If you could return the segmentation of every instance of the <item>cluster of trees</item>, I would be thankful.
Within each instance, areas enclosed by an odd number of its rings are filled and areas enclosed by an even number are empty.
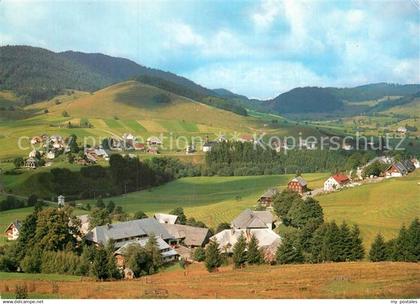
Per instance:
[[[129,245],[126,249],[124,253],[124,257],[126,261],[127,265],[133,272],[136,277],[156,273],[163,264],[162,256],[159,249],[155,236],[151,235],[148,240],[144,247],[140,246],[139,244],[135,244]]]
[[[80,240],[80,220],[73,216],[71,207],[59,208],[46,208],[36,207],[33,212],[23,221],[19,237],[17,241],[0,248],[0,271],[16,272],[19,268],[28,273],[54,273],[89,276],[93,276],[100,280],[119,279],[123,276],[117,266],[114,254],[115,248],[114,243],[111,239],[105,246],[96,246]],[[156,272],[162,264],[162,258],[155,237],[150,237],[148,242],[144,248],[130,247],[127,253],[128,264],[137,275],[148,274]],[[108,204],[105,208],[109,208],[113,205]]]
[[[160,158],[154,158],[142,161],[137,158],[124,157],[119,154],[114,154],[110,156],[109,167],[103,167],[99,165],[95,165],[83,167],[79,171],[75,171],[65,168],[54,168],[47,172],[41,172],[33,174],[30,181],[38,183],[37,188],[43,190],[37,195],[44,195],[49,192],[52,195],[64,195],[69,199],[81,199],[113,196],[144,189],[160,185],[190,173],[190,167],[182,163],[176,159],[164,157]],[[200,175],[200,169],[196,169],[192,174]],[[78,147],[74,144],[74,151],[76,151]],[[73,144],[70,144],[71,148],[73,150]]]
[[[365,163],[371,158],[375,156],[373,152],[357,152],[349,161],[349,156],[354,155],[350,152],[346,151],[337,151],[296,149],[288,151],[287,154],[281,153],[277,153],[272,149],[264,149],[258,145],[254,146],[252,143],[230,142],[216,144],[210,152],[206,154],[206,160],[207,168],[203,175],[239,176],[246,175],[258,175],[281,174],[294,173],[298,171],[303,172],[310,172],[325,171],[336,172],[345,168],[351,169]]]
[[[97,201],[89,216],[90,222],[90,228],[107,224],[111,224],[112,220],[120,221],[124,221],[128,219],[128,215],[124,211],[122,207],[117,205],[111,200],[106,204],[100,197]],[[84,207],[89,210],[92,207],[88,204]]]
[[[363,169],[362,174],[363,177],[376,176],[378,176],[386,170],[389,165],[388,164],[384,164],[378,161],[376,161],[374,162]]]
[[[15,209],[34,206],[38,203],[42,205],[42,202],[38,202],[38,196],[34,195],[29,196],[27,200],[21,200],[13,196],[8,195],[5,199],[4,199],[0,201],[0,211],[10,210],[11,209]]]
[[[344,222],[339,226],[334,222],[324,223],[323,212],[322,208],[316,200],[312,198],[308,198],[304,200],[295,192],[288,190],[284,190],[274,198],[273,203],[274,211],[288,229],[282,242],[277,251],[276,259],[278,263],[283,264],[308,262],[315,263],[330,261],[334,262],[345,261],[355,261],[364,258],[364,250],[359,228],[356,225],[351,228]]]
[[[420,223],[418,218],[415,218],[411,223],[408,229],[403,225],[401,228],[397,237],[388,241],[385,241],[382,235],[378,234],[371,246],[369,253],[369,259],[374,262],[383,261],[393,261],[416,262],[420,261]]]

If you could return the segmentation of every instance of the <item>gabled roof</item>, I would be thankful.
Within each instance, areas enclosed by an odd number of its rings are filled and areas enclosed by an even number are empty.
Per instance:
[[[307,183],[301,176],[297,176],[290,181],[291,182],[297,182],[303,187],[307,185]]]
[[[177,239],[183,239],[184,244],[188,246],[203,246],[206,241],[209,234],[209,229],[205,228],[189,226],[188,225],[172,224],[163,224],[166,230]]]
[[[267,225],[273,223],[273,215],[268,211],[253,211],[249,209],[246,209],[235,218],[232,222],[232,227],[239,229],[244,229],[263,228],[267,228]]]
[[[8,225],[6,231],[5,229],[5,233],[13,224],[17,230],[20,230],[22,223],[20,220],[15,220]]]
[[[273,231],[269,229],[226,229],[211,237],[210,239],[219,242],[219,248],[223,251],[231,252],[233,247],[236,243],[241,234],[243,234],[248,243],[253,234],[257,239],[259,248],[270,247],[275,246],[273,247],[277,248],[281,241],[281,237]]]
[[[152,218],[147,218],[143,219],[135,220],[114,224],[110,224],[96,227],[87,233],[86,239],[96,243],[106,244],[110,239],[117,241],[123,239],[139,237],[146,237],[152,234],[165,240],[173,238],[162,225],[156,220]]]
[[[271,198],[277,194],[278,193],[278,189],[274,188],[270,188],[272,189],[268,189],[262,196],[261,194],[261,198]]]
[[[154,213],[154,217],[159,223],[164,224],[175,224],[178,219],[178,216],[176,215],[160,213],[156,213],[155,215]]]
[[[332,177],[336,182],[340,184],[344,184],[350,181],[348,177],[345,175],[341,173],[338,173],[332,176]]]
[[[156,237],[157,245],[163,256],[170,256],[177,255],[177,252],[173,249],[160,237]],[[114,252],[114,254],[117,254],[124,255],[124,252],[130,245],[137,244],[143,247],[147,244],[147,243],[149,239],[147,236],[147,238],[143,238],[138,240],[133,240],[125,242],[119,249]]]

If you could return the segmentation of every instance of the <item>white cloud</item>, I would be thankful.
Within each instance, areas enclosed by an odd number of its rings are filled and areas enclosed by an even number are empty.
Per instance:
[[[282,7],[282,3],[281,0],[263,0],[260,5],[255,11],[251,13],[251,17],[257,29],[262,30],[268,29],[272,24],[276,17],[280,15]]]
[[[190,77],[192,79],[211,88],[217,88],[222,87],[252,97],[266,99],[274,97],[280,93],[291,89],[297,86],[312,86],[321,85],[327,82],[327,80],[304,67],[300,62],[277,61],[275,62],[260,62],[256,63],[250,62],[238,62],[226,64],[215,64],[198,69],[184,76]]]

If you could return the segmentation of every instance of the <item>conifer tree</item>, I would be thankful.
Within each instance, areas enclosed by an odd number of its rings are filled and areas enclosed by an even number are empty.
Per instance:
[[[276,257],[277,263],[282,264],[293,264],[302,263],[304,259],[302,252],[299,246],[296,246],[291,238],[286,236],[280,245],[277,250]]]
[[[211,241],[207,246],[206,250],[205,265],[208,271],[211,272],[215,270],[222,265],[222,261],[221,255],[219,249],[219,245],[216,241]]]
[[[351,259],[352,253],[352,240],[350,228],[348,226],[344,221],[340,226],[340,256],[339,261],[346,261]]]
[[[252,236],[247,247],[247,260],[248,264],[260,264],[262,261],[262,257],[258,247],[258,241],[254,234]]]
[[[416,261],[420,261],[420,223],[419,218],[415,218],[411,223],[409,228],[408,230],[408,234],[410,242],[410,250],[412,259],[410,261],[414,262]]]
[[[369,252],[369,259],[373,262],[385,261],[387,258],[386,245],[383,236],[380,234],[378,234],[375,239],[371,246],[371,248]]]
[[[121,278],[121,274],[116,264],[116,260],[114,256],[115,244],[114,240],[110,239],[107,244],[106,248],[105,249],[107,256],[107,264],[108,278],[119,279]]]
[[[350,260],[355,261],[363,259],[365,252],[362,239],[360,235],[360,230],[358,226],[354,225],[352,230],[351,232],[352,244],[352,248]]]
[[[246,263],[247,259],[246,249],[247,247],[246,240],[243,233],[241,233],[241,234],[237,241],[233,247],[233,261],[236,268],[240,267]]]
[[[103,246],[102,245],[97,248],[97,249],[92,267],[92,271],[96,278],[102,280],[107,279],[108,277],[108,260],[107,253]]]
[[[150,264],[149,274],[151,274],[157,271],[162,265],[163,264],[162,257],[157,241],[156,237],[152,234],[151,234],[145,246],[145,248],[149,255],[151,260],[151,266]]]
[[[405,226],[406,225],[403,225],[400,230],[399,234],[395,241],[394,253],[393,260],[398,261],[416,261],[416,254],[413,250],[415,246],[412,241],[409,232]]]

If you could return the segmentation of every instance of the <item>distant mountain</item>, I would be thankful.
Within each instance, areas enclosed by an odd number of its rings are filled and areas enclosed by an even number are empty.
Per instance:
[[[382,83],[377,83],[373,84],[369,84],[355,87],[351,88],[328,88],[334,95],[341,99],[354,102],[380,99],[387,96],[405,96],[414,94],[420,90],[420,84],[410,84],[402,85],[398,84]]]
[[[266,105],[271,110],[278,113],[314,113],[333,112],[343,108],[343,104],[342,100],[333,94],[332,94],[330,90],[326,88],[312,87],[304,87],[300,88],[296,88],[282,94],[271,100],[267,101]]]
[[[50,98],[64,89],[72,89],[86,91],[94,91],[115,83],[140,76],[144,76],[163,79],[197,92],[205,96],[218,96],[213,92],[185,78],[172,73],[142,66],[130,60],[96,53],[92,54],[70,51],[57,53],[41,48],[26,46],[5,46],[0,48],[0,89],[14,90],[29,103]]]
[[[242,95],[234,93],[228,90],[223,88],[218,88],[220,89],[213,89],[213,93],[214,91],[219,97],[226,98],[242,100],[246,100],[247,101],[249,100],[247,96]]]
[[[392,100],[393,99],[383,101],[379,103],[370,109],[368,111],[372,113],[384,111],[388,110],[394,107],[406,105],[411,103],[417,100],[417,103],[420,96],[420,91],[417,92],[417,93],[399,98],[400,99]]]

